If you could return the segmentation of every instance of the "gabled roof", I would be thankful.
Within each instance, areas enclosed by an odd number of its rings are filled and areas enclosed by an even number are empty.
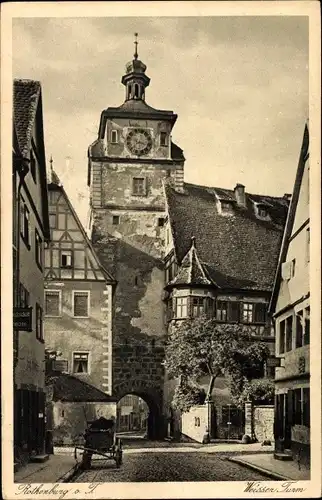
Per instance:
[[[39,155],[39,173],[42,201],[42,216],[43,228],[45,240],[49,240],[50,236],[49,225],[48,200],[46,170],[46,161],[43,128],[43,119],[42,100],[41,85],[38,81],[23,79],[15,79],[13,83],[13,152],[14,158],[29,159],[33,129],[36,122],[38,125],[37,147]]]
[[[269,306],[269,311],[271,314],[275,310],[278,295],[281,276],[281,267],[283,262],[285,261],[289,245],[289,239],[292,233],[296,213],[296,209],[298,204],[303,175],[305,168],[305,164],[309,150],[309,135],[308,120],[305,125],[297,171],[292,196],[290,204],[286,223],[279,255],[277,267],[275,276],[273,289]]]
[[[41,87],[40,82],[31,80],[21,79],[15,79],[14,82],[13,107],[13,118],[17,136],[20,152],[22,156],[28,155],[30,147],[32,133],[37,111],[39,99],[41,95]]]
[[[196,236],[198,244],[198,257],[206,276],[217,286],[223,288],[268,291],[272,289],[282,235],[288,208],[287,201],[282,197],[259,197],[263,200],[269,198],[271,205],[270,212],[271,221],[264,221],[257,218],[253,208],[253,204],[248,198],[255,196],[246,194],[246,207],[240,207],[234,202],[233,215],[224,215],[218,212],[217,200],[227,198],[233,201],[234,191],[222,188],[202,186],[185,183],[183,193],[177,192],[169,181],[165,186],[166,198],[176,257],[180,266],[190,247],[191,237]]]
[[[57,372],[53,372],[46,375],[46,386],[53,386],[53,401],[72,402],[106,402],[115,401],[115,398],[106,394],[95,387],[73,376],[66,373]]]
[[[85,243],[91,251],[94,258],[98,266],[102,272],[106,280],[111,284],[116,284],[116,280],[112,276],[101,263],[93,246],[90,240],[87,235],[85,230],[65,190],[58,176],[55,172],[53,168],[51,168],[50,181],[48,185],[48,190],[53,191],[60,191],[63,195],[70,210],[81,232],[84,239]]]
[[[169,287],[181,285],[212,285],[212,282],[208,279],[200,262],[198,257],[197,252],[195,245],[195,238],[193,237],[191,241],[191,246],[187,254],[183,259],[177,275],[168,285]]]

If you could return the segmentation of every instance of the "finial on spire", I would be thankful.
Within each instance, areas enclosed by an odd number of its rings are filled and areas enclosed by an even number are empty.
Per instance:
[[[195,236],[192,236],[191,239],[191,246],[194,247],[195,247],[195,240],[196,240]]]
[[[136,61],[138,58],[138,54],[137,49],[138,45],[137,36],[138,38],[138,33],[134,33],[135,39],[134,43],[135,45],[135,50],[134,57]]]
[[[53,169],[53,159],[51,154],[50,159],[50,168],[52,172]]]

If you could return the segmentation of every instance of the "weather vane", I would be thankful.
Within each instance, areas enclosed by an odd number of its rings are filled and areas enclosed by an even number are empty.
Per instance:
[[[138,58],[138,54],[137,49],[138,45],[137,36],[138,38],[138,33],[134,33],[135,39],[135,43],[134,41],[135,46],[135,50],[134,57],[136,59]]]

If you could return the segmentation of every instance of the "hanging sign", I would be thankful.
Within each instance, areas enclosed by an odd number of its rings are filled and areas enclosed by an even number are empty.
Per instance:
[[[32,332],[32,307],[28,307],[26,308],[14,308],[13,311],[13,327],[15,330]]]

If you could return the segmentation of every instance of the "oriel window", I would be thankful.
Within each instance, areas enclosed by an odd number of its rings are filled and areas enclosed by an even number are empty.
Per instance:
[[[83,373],[89,373],[89,353],[83,352],[77,352],[73,353],[73,372],[78,374]]]
[[[216,308],[216,319],[219,321],[227,321],[227,302],[223,301],[217,301]]]
[[[188,298],[186,297],[180,297],[176,299],[176,317],[179,318],[186,318],[188,315]]]
[[[192,300],[192,315],[193,317],[197,317],[203,315],[205,312],[205,298],[203,297],[193,297]]]
[[[254,304],[250,303],[243,303],[242,306],[242,321],[245,323],[253,323],[254,321]]]

